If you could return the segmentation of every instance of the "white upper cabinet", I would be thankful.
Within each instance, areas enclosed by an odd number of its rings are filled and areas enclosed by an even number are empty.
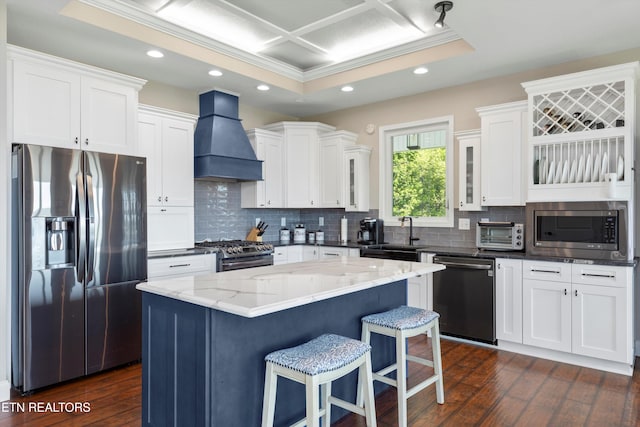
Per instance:
[[[310,122],[278,122],[262,128],[283,134],[284,145],[285,195],[285,208],[311,208],[320,207],[320,176],[319,172],[320,164],[320,136],[325,133],[335,131],[334,127],[320,123]]]
[[[485,209],[481,204],[481,198],[480,194],[481,188],[481,155],[480,151],[481,147],[481,134],[480,130],[472,130],[474,131],[456,132],[455,135],[458,141],[459,164],[458,175],[458,209],[461,211],[477,211]]]
[[[633,194],[634,139],[636,122],[636,89],[640,66],[639,62],[624,64],[524,83],[523,87],[527,90],[529,108],[527,125],[528,135],[528,159],[526,163],[528,194],[528,201],[632,200]]]
[[[345,184],[345,211],[366,212],[369,210],[370,200],[370,157],[372,149],[369,147],[361,145],[354,145],[346,148],[344,152]]]
[[[280,208],[284,207],[284,147],[283,136],[279,133],[268,131],[261,129],[253,129],[247,131],[247,135],[258,159],[263,161],[263,181],[257,181],[241,182],[241,208]]]
[[[146,81],[12,46],[9,49],[10,79],[9,135],[11,142],[84,149],[94,151],[133,155],[137,153],[136,138],[138,92]]]
[[[147,194],[148,216],[148,247],[150,251],[187,248],[193,247],[194,239],[194,196],[193,159],[193,135],[196,116],[148,106],[140,106],[138,135],[139,143],[139,155],[147,158]]]
[[[527,102],[524,101],[478,108],[476,110],[481,118],[481,206],[517,206],[525,204],[523,161],[524,123],[526,116]]]
[[[139,116],[140,155],[147,157],[147,171],[148,205],[157,206],[193,206],[194,177],[193,170],[193,141],[194,125],[198,117],[191,115],[148,106],[141,106]]]
[[[346,204],[345,199],[345,184],[346,180],[344,168],[345,148],[355,145],[357,138],[357,134],[346,131],[336,131],[323,134],[320,138],[320,207],[335,208],[344,208]]]

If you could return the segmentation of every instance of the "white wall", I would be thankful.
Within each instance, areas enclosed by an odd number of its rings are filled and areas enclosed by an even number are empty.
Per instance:
[[[0,101],[0,154],[0,236],[10,236],[9,221],[9,208],[10,146],[7,140],[7,93],[6,89],[7,85],[6,42],[7,29],[6,20],[6,0],[0,0]],[[10,311],[9,295],[10,283],[9,258],[9,239],[3,237],[0,241],[0,287],[0,339],[0,401],[8,400],[10,395]]]

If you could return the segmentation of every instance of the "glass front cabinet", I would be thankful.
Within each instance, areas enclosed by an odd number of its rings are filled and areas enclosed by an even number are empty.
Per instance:
[[[456,136],[458,143],[459,162],[458,175],[458,209],[461,211],[477,211],[487,209],[481,206],[480,189],[481,176],[480,169],[480,153],[481,131],[479,129],[468,131],[456,132]]]
[[[371,152],[371,148],[361,145],[352,145],[344,148],[345,185],[345,198],[346,202],[345,211],[364,212],[368,211],[370,202],[369,183],[370,168],[369,164]]]

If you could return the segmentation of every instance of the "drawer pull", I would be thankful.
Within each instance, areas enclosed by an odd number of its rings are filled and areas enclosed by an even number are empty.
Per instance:
[[[171,268],[185,267],[188,267],[192,264],[188,263],[185,263],[187,264],[178,264],[168,266]]]
[[[609,278],[614,278],[617,276],[610,274],[599,274],[587,273],[583,273],[580,275],[587,277]]]
[[[545,273],[561,274],[561,272],[556,270],[550,270],[534,269],[529,270],[532,272]]]

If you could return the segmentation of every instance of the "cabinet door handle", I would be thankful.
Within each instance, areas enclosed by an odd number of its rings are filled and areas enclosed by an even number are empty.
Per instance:
[[[314,203],[312,199],[311,201],[311,205],[315,204]]]
[[[171,265],[168,267],[172,268],[187,267],[188,267],[192,264],[189,263],[185,263],[187,264],[179,264]]]
[[[166,212],[166,209],[162,209],[159,211],[163,212]]]
[[[79,138],[77,137],[75,137],[75,144],[78,144],[79,142]]]
[[[463,207],[463,203],[462,200],[460,203],[460,207]]]
[[[165,202],[168,202],[168,196],[165,196]]]
[[[85,145],[89,145],[89,141],[87,137],[85,140]]]
[[[564,295],[567,295],[567,290],[565,287],[564,291]]]
[[[161,202],[162,201],[162,197],[160,196],[158,196],[158,202]]]
[[[271,203],[269,199],[267,203],[269,206]]]
[[[580,274],[585,277],[589,277],[608,278],[615,278],[615,275],[609,274],[601,274],[585,273]]]
[[[482,196],[482,200],[483,202],[486,201],[486,197],[484,196]]]
[[[534,269],[529,270],[532,272],[544,273],[548,273],[559,274],[562,272],[556,270],[552,270]]]
[[[576,298],[578,295],[578,291],[577,290],[574,291],[575,293]]]

